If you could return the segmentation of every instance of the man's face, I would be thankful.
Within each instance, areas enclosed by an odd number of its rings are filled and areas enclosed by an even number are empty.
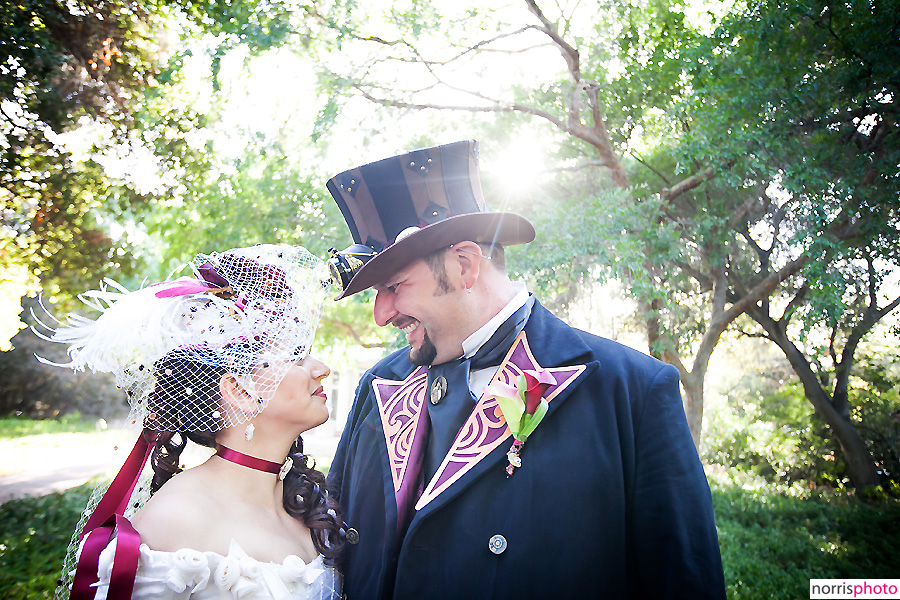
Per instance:
[[[392,325],[405,333],[410,349],[410,361],[417,365],[439,364],[459,357],[462,353],[462,342],[467,335],[460,327],[459,303],[457,296],[460,291],[459,287],[448,280],[441,283],[437,281],[432,270],[424,260],[420,259],[374,287],[377,292],[374,311],[375,322],[380,326]]]

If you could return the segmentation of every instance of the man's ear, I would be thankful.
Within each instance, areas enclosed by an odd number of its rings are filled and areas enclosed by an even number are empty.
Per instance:
[[[463,241],[453,245],[453,250],[459,265],[461,278],[465,289],[471,289],[475,284],[478,279],[480,272],[483,259],[484,260],[481,249],[475,242],[469,241]]]
[[[250,394],[248,393],[235,375],[230,373],[224,373],[220,379],[219,388],[224,405],[238,412],[245,413],[249,413],[256,409],[256,403]]]

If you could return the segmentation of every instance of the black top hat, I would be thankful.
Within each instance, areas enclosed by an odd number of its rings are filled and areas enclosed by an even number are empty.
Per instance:
[[[461,241],[506,245],[528,243],[535,238],[534,228],[528,220],[514,213],[484,213],[485,205],[479,176],[476,140],[468,140],[414,151],[385,159],[343,172],[328,181],[326,185],[342,212],[357,246],[346,254],[361,258],[348,274],[356,273],[345,285],[339,299],[356,293],[379,283],[426,254]]]

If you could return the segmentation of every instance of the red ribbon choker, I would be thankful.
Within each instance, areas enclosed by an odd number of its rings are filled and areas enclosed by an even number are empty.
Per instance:
[[[265,472],[274,473],[279,475],[279,480],[283,480],[287,473],[291,469],[293,462],[290,457],[286,458],[283,464],[251,456],[218,444],[217,449],[215,454],[225,460],[253,469]]]

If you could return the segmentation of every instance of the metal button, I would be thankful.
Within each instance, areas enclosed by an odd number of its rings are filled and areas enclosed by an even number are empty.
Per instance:
[[[503,553],[507,548],[507,540],[503,535],[497,534],[490,538],[489,543],[489,548],[491,552],[498,555]]]
[[[358,544],[359,540],[359,535],[358,531],[354,528],[349,528],[346,533],[346,538],[348,543],[353,544]]]
[[[446,394],[447,386],[447,381],[444,376],[440,376],[433,381],[430,391],[430,401],[433,406],[439,404]]]

